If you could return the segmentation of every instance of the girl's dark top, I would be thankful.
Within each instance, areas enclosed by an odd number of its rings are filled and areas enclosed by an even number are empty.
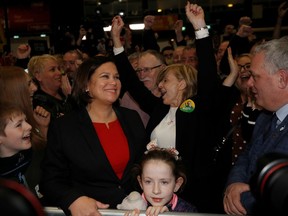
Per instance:
[[[187,202],[179,197],[178,196],[178,201],[176,206],[173,211],[172,209],[171,212],[197,212],[197,208],[191,204]]]

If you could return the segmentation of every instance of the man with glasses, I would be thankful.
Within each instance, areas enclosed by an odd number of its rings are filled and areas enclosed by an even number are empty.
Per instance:
[[[165,61],[165,59],[163,55],[157,51],[153,50],[147,50],[140,54],[138,63],[138,67],[136,70],[139,79],[144,83],[145,87],[151,91],[155,96],[159,97],[162,95],[161,94],[156,84],[156,79],[159,72],[160,71],[166,66]]]
[[[83,56],[80,50],[74,49],[75,50],[70,50],[66,52],[65,53],[63,56],[63,63],[62,67],[63,73],[61,78],[62,82],[61,87],[62,91],[67,95],[71,94],[74,82],[75,78],[76,80],[76,75],[78,67],[82,64],[83,60]]]
[[[63,56],[64,73],[67,74],[70,81],[70,84],[72,84],[76,77],[77,70],[81,63],[82,63],[83,59],[82,54],[79,50],[75,49],[76,50],[70,50],[66,52]]]

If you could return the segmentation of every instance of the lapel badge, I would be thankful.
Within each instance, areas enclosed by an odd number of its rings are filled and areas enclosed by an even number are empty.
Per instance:
[[[189,99],[185,100],[180,106],[180,110],[184,112],[190,113],[194,111],[195,107],[195,104],[193,100]]]

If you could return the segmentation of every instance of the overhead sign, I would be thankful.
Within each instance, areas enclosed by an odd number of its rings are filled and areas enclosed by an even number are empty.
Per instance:
[[[8,19],[8,24],[10,32],[22,32],[20,31],[26,32],[45,31],[49,31],[50,29],[50,11],[48,7],[43,4],[35,4],[37,5],[33,5],[30,7],[19,7],[13,6],[15,7],[10,7],[7,9]],[[3,14],[0,14],[0,17],[3,17]],[[4,13],[1,10],[0,13]]]
[[[174,14],[170,15],[165,15],[155,16],[155,20],[153,26],[153,30],[156,31],[160,31],[171,30],[175,29],[173,27],[176,22],[178,19],[178,15]]]

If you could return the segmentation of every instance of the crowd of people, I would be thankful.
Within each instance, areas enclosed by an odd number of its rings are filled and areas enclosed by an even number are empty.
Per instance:
[[[0,66],[0,177],[16,181],[32,191],[43,206],[59,206],[67,215],[100,215],[99,209],[116,208],[133,190],[141,193],[147,215],[157,215],[166,211],[183,212],[216,213],[234,215],[254,215],[265,212],[269,207],[262,207],[251,191],[250,181],[256,171],[258,158],[270,152],[288,153],[286,143],[288,134],[288,36],[281,37],[281,22],[287,11],[286,3],[279,4],[277,23],[270,39],[259,40],[252,30],[250,17],[240,17],[238,29],[228,26],[217,49],[205,21],[205,12],[201,6],[187,2],[185,7],[186,17],[194,28],[193,43],[188,45],[182,33],[183,21],[178,20],[175,24],[176,47],[170,46],[160,49],[153,31],[154,16],[149,15],[144,18],[145,27],[141,49],[131,49],[131,34],[120,15],[113,18],[108,43],[101,41],[94,54],[87,52],[89,43],[81,44],[83,40],[77,40],[77,46],[58,54],[48,54],[29,56],[31,50],[27,46],[18,56],[19,60],[10,66]],[[133,206],[124,215],[139,215],[140,210]],[[271,121],[278,120],[276,126],[271,127]],[[86,32],[81,28],[81,38]]]

